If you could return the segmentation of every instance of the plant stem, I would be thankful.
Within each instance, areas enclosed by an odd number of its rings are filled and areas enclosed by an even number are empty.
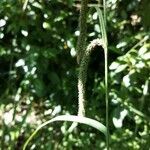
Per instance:
[[[107,28],[106,21],[106,13],[107,15],[106,8],[106,0],[103,0],[103,12],[104,20],[105,28]]]
[[[109,150],[109,111],[108,113],[109,109],[108,94],[108,53],[107,46],[106,46],[104,51],[105,59],[105,95],[106,109],[106,122],[107,134],[106,138],[107,150]]]

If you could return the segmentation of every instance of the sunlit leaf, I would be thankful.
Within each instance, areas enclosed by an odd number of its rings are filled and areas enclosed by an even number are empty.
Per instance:
[[[24,145],[23,150],[25,150],[28,144],[37,133],[37,132],[45,126],[53,122],[58,121],[67,121],[76,122],[88,125],[94,128],[95,128],[101,132],[105,135],[107,135],[107,130],[105,126],[99,122],[95,120],[88,118],[79,116],[67,115],[61,115],[63,116],[59,116],[52,119],[48,121],[47,121],[39,126],[32,134],[28,139]]]

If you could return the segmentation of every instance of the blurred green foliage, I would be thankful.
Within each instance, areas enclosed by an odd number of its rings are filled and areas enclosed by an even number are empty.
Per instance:
[[[78,35],[78,30],[79,4],[72,0],[63,1],[59,0],[51,1],[53,0],[29,0],[25,8],[25,1],[21,0],[16,1],[10,0],[1,0],[0,3],[0,96],[0,145],[2,150],[22,149],[23,144],[36,127],[43,122],[59,114],[77,114],[77,78],[78,68],[75,57],[76,53],[75,49]],[[109,120],[111,138],[110,143],[111,149],[148,150],[150,146],[150,96],[149,92],[150,84],[150,34],[149,30],[150,24],[148,11],[150,4],[149,0],[140,1],[136,0],[129,1],[117,0],[107,0],[107,27],[109,47],[109,115]],[[72,133],[66,136],[66,132],[71,123],[55,123],[53,126],[45,128],[36,136],[30,145],[30,149],[41,149],[46,150],[61,149],[65,150],[78,149],[104,149],[106,146],[105,137],[94,129],[81,125]],[[88,71],[87,92],[87,98],[86,109],[88,117],[94,118],[101,122],[105,123],[105,106],[104,95],[105,91],[104,82],[104,63],[103,52],[97,48],[92,55]],[[98,24],[97,14],[94,9],[90,6],[88,20],[88,42],[101,35]]]

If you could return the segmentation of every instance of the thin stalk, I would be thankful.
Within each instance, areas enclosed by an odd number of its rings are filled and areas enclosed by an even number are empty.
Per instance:
[[[150,36],[148,35],[147,35],[135,45],[128,51],[128,54],[131,50],[135,49],[140,45],[149,39]]]
[[[106,11],[106,0],[103,0],[103,10],[104,20],[105,28],[107,28],[106,19],[107,12]]]
[[[107,150],[109,150],[109,118],[108,109],[109,111],[108,104],[108,44],[107,40],[106,25],[106,7],[105,0],[103,1],[104,13],[103,15],[102,12],[100,8],[99,7],[95,7],[97,11],[99,17],[100,31],[101,29],[102,39],[104,43],[103,46],[104,51],[105,63],[105,94],[106,110],[106,125],[107,129],[106,144]]]
[[[105,94],[106,110],[106,125],[107,129],[106,144],[107,150],[109,150],[109,115],[108,111],[109,109],[108,94],[108,44],[107,40],[106,25],[106,6],[105,1],[103,1],[104,9],[104,16],[102,13],[101,9],[99,7],[95,7],[97,11],[99,18],[100,28],[102,36],[102,39],[104,43],[103,46],[104,51],[105,63]]]
[[[105,59],[105,95],[106,109],[106,122],[107,134],[106,138],[107,150],[109,150],[109,112],[108,114],[109,109],[108,94],[108,53],[107,46],[104,51],[105,55],[104,53],[105,57],[104,55]]]

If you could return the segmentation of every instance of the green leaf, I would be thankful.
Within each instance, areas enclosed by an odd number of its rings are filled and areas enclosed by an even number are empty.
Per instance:
[[[114,112],[113,119],[113,123],[116,128],[121,128],[123,124],[123,121],[126,116],[128,112],[127,110],[119,107],[117,107]]]
[[[144,60],[150,60],[150,52],[149,52],[145,53],[145,54],[141,56]]]
[[[118,66],[115,71],[115,73],[119,73],[126,69],[128,65],[127,64],[123,64],[123,65]]]
[[[120,64],[121,63],[115,62],[113,62],[109,67],[110,70],[114,70],[118,68]]]
[[[105,44],[105,47],[107,47],[107,38],[106,31],[105,26],[106,28],[104,19],[102,13],[102,12],[100,8],[96,6],[95,9],[97,10],[99,19],[100,29],[102,34],[102,38]]]
[[[104,134],[106,137],[107,133],[107,130],[105,126],[99,122],[95,120],[85,117],[80,116],[68,115],[60,115],[62,116],[58,116],[50,120],[45,122],[38,127],[32,134],[25,143],[23,147],[23,150],[25,150],[28,144],[37,133],[38,131],[47,125],[56,121],[67,121],[76,122],[88,125],[98,130]]]

